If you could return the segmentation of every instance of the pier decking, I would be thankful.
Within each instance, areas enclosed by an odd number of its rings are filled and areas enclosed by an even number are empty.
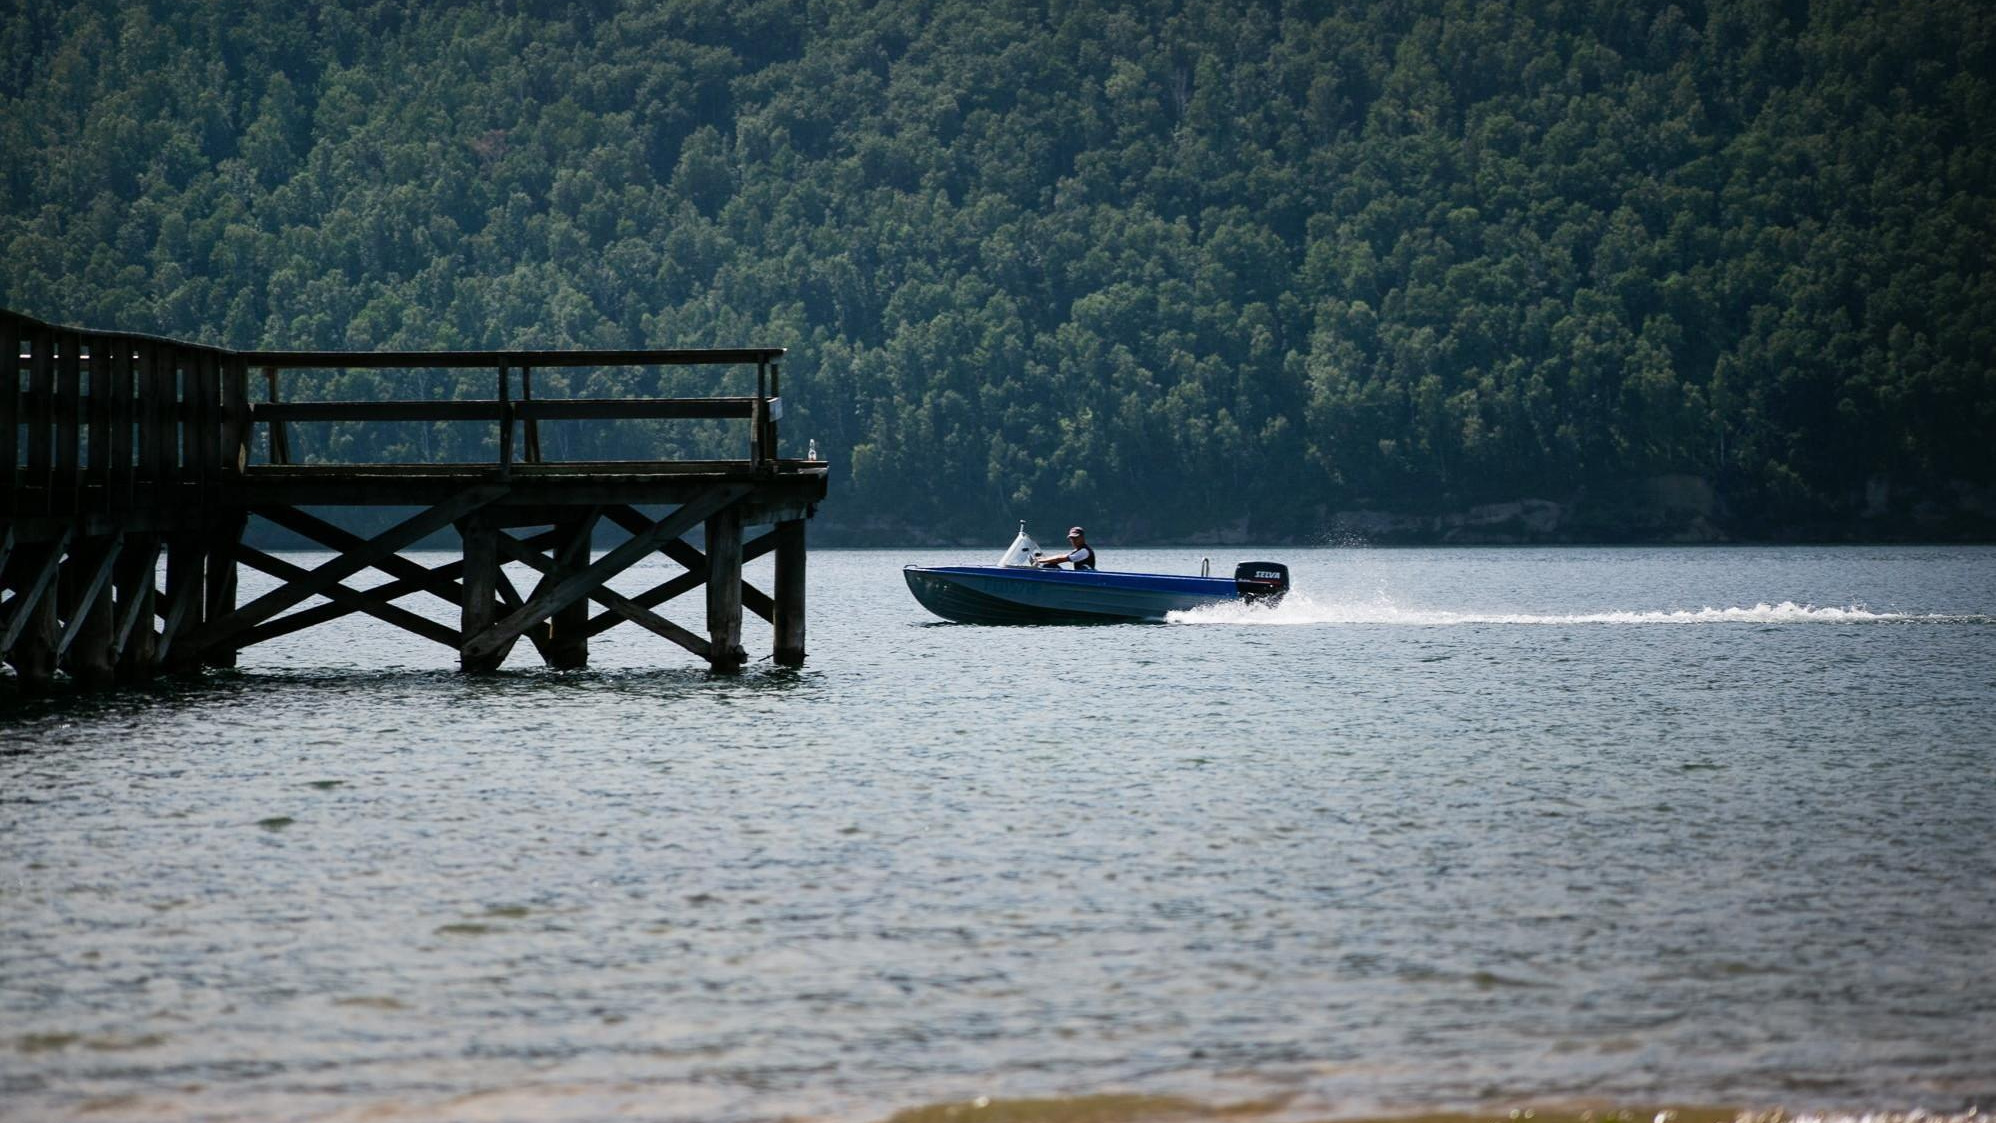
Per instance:
[[[25,688],[43,689],[59,671],[90,687],[206,665],[232,665],[240,649],[359,612],[455,650],[465,671],[494,670],[523,638],[553,667],[586,666],[589,638],[622,623],[644,628],[730,673],[744,666],[743,608],[773,623],[775,661],[794,666],[805,658],[806,522],[826,493],[826,464],[778,456],[781,348],[471,352],[240,352],[139,335],[75,330],[0,310],[0,356],[14,360],[0,386],[0,653]],[[741,421],[745,430],[741,460],[553,461],[543,456],[542,423],[633,420]],[[485,460],[411,463],[292,463],[291,426],[316,423],[385,424],[463,422],[493,426]],[[533,372],[552,368],[754,367],[754,392],[738,396],[534,398]],[[284,401],[287,371],[457,371],[459,380],[490,372],[492,396],[382,401]],[[252,515],[332,550],[333,558],[308,569],[243,542]],[[370,536],[351,533],[308,508],[414,507],[415,512]],[[638,595],[616,593],[607,582],[656,552],[684,571]],[[460,560],[430,568],[402,552],[444,528],[455,528],[464,547]],[[660,614],[660,605],[703,589],[706,613],[698,631]],[[277,588],[239,605],[236,589],[241,565],[277,578]],[[742,581],[743,562],[774,553],[774,589],[762,591]],[[397,602],[424,593],[458,609],[454,627]],[[590,547],[605,524],[628,536],[598,558]],[[519,562],[540,575],[529,589],[514,586],[504,565]],[[387,582],[361,589],[345,582],[372,569]]]

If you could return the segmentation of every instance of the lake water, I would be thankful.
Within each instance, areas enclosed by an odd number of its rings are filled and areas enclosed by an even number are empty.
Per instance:
[[[546,672],[524,645],[499,676],[459,677],[452,653],[373,622],[352,620],[245,652],[239,671],[106,697],[0,702],[0,1118],[878,1119],[901,1107],[955,1099],[1133,1090],[1220,1102],[1270,1098],[1294,1116],[1580,1100],[1953,1110],[1996,1094],[1996,548],[1108,550],[1111,567],[1186,572],[1262,553],[1291,562],[1298,593],[1276,611],[1233,609],[1162,625],[1056,629],[980,628],[935,622],[905,592],[901,564],[986,561],[986,551],[818,551],[811,557],[809,666],[717,678],[665,641],[622,627],[595,641],[590,671]]]

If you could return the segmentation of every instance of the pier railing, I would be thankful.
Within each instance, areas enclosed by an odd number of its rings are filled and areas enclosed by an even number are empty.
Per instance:
[[[782,411],[779,362],[783,348],[723,349],[412,352],[249,352],[240,356],[246,366],[263,371],[266,400],[249,406],[251,423],[266,426],[269,464],[281,466],[291,464],[288,422],[489,422],[497,426],[496,465],[503,473],[517,463],[543,464],[540,423],[558,421],[693,420],[737,419],[748,422],[746,465],[757,472],[773,467],[778,445],[777,427]],[[583,398],[534,398],[533,374],[536,369],[752,365],[757,373],[754,394],[731,396]],[[493,397],[480,399],[297,402],[281,400],[281,372],[307,369],[490,370],[496,375]]]
[[[11,360],[10,370],[0,377],[0,518],[153,510],[203,503],[205,488],[229,471],[240,471],[249,418],[240,357],[221,349],[156,337],[65,328],[0,309],[0,362]]]
[[[153,511],[208,504],[216,486],[258,472],[253,453],[260,448],[273,468],[293,467],[288,425],[309,422],[487,422],[497,427],[496,455],[488,467],[502,477],[519,464],[543,464],[540,423],[561,421],[690,420],[737,419],[748,423],[745,455],[732,463],[753,472],[772,471],[777,454],[782,348],[411,352],[241,352],[152,336],[74,329],[0,309],[0,361],[13,357],[12,376],[0,375],[0,518]],[[618,367],[753,366],[757,375],[753,394],[685,397],[535,398],[532,381],[535,370]],[[495,387],[491,398],[431,400],[285,401],[281,392],[284,371],[357,370],[491,370]],[[251,371],[262,373],[262,401],[252,400]]]

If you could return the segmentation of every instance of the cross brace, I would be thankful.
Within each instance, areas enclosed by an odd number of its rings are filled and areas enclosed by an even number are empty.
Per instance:
[[[751,485],[729,484],[713,488],[621,544],[593,564],[563,578],[543,590],[519,608],[466,641],[462,653],[472,661],[487,659],[528,630],[558,611],[590,595],[610,579],[653,551],[661,541],[676,537],[750,493]]]
[[[210,623],[193,637],[197,647],[204,648],[231,642],[239,635],[312,596],[327,595],[343,580],[363,570],[383,564],[402,549],[503,496],[509,488],[501,483],[471,487],[455,496],[343,551],[341,554]]]

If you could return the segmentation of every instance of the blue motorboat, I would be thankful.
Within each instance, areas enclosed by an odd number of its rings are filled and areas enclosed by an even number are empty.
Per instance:
[[[924,607],[947,620],[975,624],[1067,624],[1160,621],[1173,612],[1227,603],[1275,603],[1289,588],[1288,568],[1279,562],[1240,562],[1231,578],[1044,568],[1033,560],[1039,553],[1022,526],[1018,537],[998,566],[906,566],[903,573],[913,595]]]

